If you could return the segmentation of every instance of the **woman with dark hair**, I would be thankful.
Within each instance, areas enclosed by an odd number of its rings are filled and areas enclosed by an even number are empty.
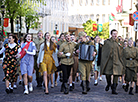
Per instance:
[[[36,47],[34,42],[32,42],[32,38],[31,34],[26,34],[24,37],[24,42],[21,46],[21,50],[22,49],[20,53],[21,62],[20,64],[21,74],[23,75],[23,79],[25,88],[24,94],[28,94],[30,90],[31,93],[33,91],[32,78],[33,71],[34,65],[34,56],[36,53]],[[29,83],[29,91],[28,88],[28,81]]]
[[[48,89],[48,78],[46,77],[50,77],[48,76],[56,71],[55,62],[52,56],[53,52],[53,50],[54,52],[56,48],[56,44],[50,40],[50,33],[49,32],[45,33],[44,37],[45,39],[44,44],[43,42],[40,46],[40,50],[39,53],[37,60],[38,68],[40,64],[40,72],[44,73],[43,74],[44,81],[45,87],[45,94],[49,94]]]
[[[4,45],[4,47],[0,50],[0,54],[3,54],[1,53],[5,52],[5,56],[3,62],[3,69],[5,76],[6,91],[7,93],[8,94],[13,92],[13,86],[16,79],[17,73],[16,74],[17,70],[17,58],[16,58],[18,53],[20,52],[20,47],[17,42],[17,40],[18,40],[16,36],[12,34],[9,35],[8,43]],[[11,83],[11,87],[9,89],[9,82]]]

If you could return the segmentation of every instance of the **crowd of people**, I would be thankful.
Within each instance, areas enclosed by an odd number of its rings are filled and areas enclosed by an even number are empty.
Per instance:
[[[12,93],[14,88],[17,88],[17,80],[19,75],[19,85],[23,84],[24,88],[24,94],[28,94],[33,91],[33,85],[32,81],[33,79],[32,74],[35,73],[36,77],[37,87],[44,87],[44,92],[46,95],[49,94],[49,82],[51,82],[51,88],[58,85],[57,80],[59,74],[61,83],[62,82],[60,91],[67,94],[75,88],[75,81],[80,79],[81,83],[80,85],[82,88],[82,94],[87,94],[88,91],[90,91],[90,79],[93,74],[94,76],[94,85],[97,86],[98,84],[98,77],[101,82],[102,80],[102,75],[105,75],[106,77],[107,84],[104,91],[108,91],[111,86],[112,91],[112,95],[113,94],[117,95],[116,89],[118,84],[118,79],[122,83],[122,87],[127,93],[128,89],[130,95],[134,95],[133,89],[135,85],[135,92],[138,93],[138,48],[137,50],[138,44],[138,40],[134,43],[132,38],[128,39],[124,39],[120,36],[118,36],[118,31],[114,29],[110,32],[111,38],[107,39],[102,43],[100,38],[97,34],[94,38],[89,36],[84,32],[79,32],[78,37],[74,34],[70,34],[69,32],[61,33],[58,39],[54,36],[53,36],[47,31],[44,35],[41,30],[37,32],[37,37],[33,39],[31,34],[26,34],[22,39],[18,40],[16,35],[10,34],[3,44],[0,41],[0,56],[3,57],[3,61],[2,65],[5,77],[3,79],[5,82],[6,90],[5,90],[7,94]],[[54,79],[53,77],[54,74]],[[130,85],[130,90],[129,88]]]

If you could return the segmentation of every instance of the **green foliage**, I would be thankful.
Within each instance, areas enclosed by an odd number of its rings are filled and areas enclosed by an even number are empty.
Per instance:
[[[92,21],[91,19],[89,20],[85,22],[87,23],[83,23],[84,31],[88,34],[86,35],[95,37],[97,35],[97,31],[93,31],[93,24],[96,24],[96,21]],[[109,38],[109,22],[105,23],[104,22],[102,32],[98,32],[98,35],[101,37],[99,38],[104,38],[105,39]]]
[[[27,34],[29,30],[31,28],[39,28],[37,27],[41,24],[37,21],[39,21],[39,17],[41,17],[37,14],[36,9],[36,5],[34,3],[28,1],[24,2],[24,6],[23,4],[25,16],[25,21],[27,30]]]
[[[45,0],[0,0],[0,6],[3,5],[5,6],[5,15],[3,15],[7,18],[10,18],[11,28],[11,32],[15,31],[13,30],[14,26],[13,24],[15,19],[17,19],[17,17],[25,17],[26,21],[27,19],[26,24],[27,24],[26,27],[32,28],[36,27],[34,28],[39,28],[37,27],[41,24],[37,21],[39,21],[39,16],[38,16],[36,11],[38,6],[37,4],[39,3],[43,3],[41,4],[46,5]]]

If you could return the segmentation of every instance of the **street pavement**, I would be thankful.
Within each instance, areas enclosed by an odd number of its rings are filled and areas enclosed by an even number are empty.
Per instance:
[[[18,85],[17,89],[14,89],[14,92],[10,94],[7,94],[5,91],[5,82],[2,82],[2,80],[4,76],[3,71],[1,65],[0,66],[0,102],[138,102],[138,94],[134,93],[136,95],[130,95],[122,89],[122,87],[121,83],[119,83],[117,89],[118,95],[115,95],[111,94],[111,89],[108,91],[107,92],[104,90],[106,85],[106,81],[104,75],[102,81],[99,81],[97,86],[94,86],[94,78],[91,79],[90,86],[91,90],[85,95],[82,94],[82,89],[80,86],[80,82],[76,82],[75,85],[75,89],[72,91],[67,95],[64,94],[60,92],[60,88],[61,84],[58,80],[58,86],[53,88],[50,88],[49,86],[49,95],[44,94],[44,90],[45,89],[36,87],[35,75],[33,75],[33,83],[34,91],[28,94],[29,95],[24,95],[23,92],[23,86],[18,84]],[[135,91],[134,89],[133,92]],[[18,81],[19,83],[19,80]],[[50,84],[49,85],[50,87]]]

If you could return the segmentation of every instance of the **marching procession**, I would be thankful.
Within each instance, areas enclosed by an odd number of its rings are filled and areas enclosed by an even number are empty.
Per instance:
[[[80,87],[82,87],[82,94],[88,94],[91,90],[90,86],[93,84],[94,86],[99,87],[98,80],[102,81],[102,77],[105,76],[107,84],[106,83],[104,91],[109,91],[110,87],[114,96],[118,94],[117,90],[118,82],[121,81],[123,90],[130,95],[134,95],[134,92],[138,94],[138,81],[137,83],[138,75],[138,48],[137,50],[138,43],[137,39],[135,43],[132,38],[128,39],[124,39],[118,36],[118,32],[115,28],[110,31],[111,38],[107,39],[102,43],[100,38],[98,35],[94,37],[90,37],[84,32],[79,32],[78,36],[68,33],[70,32],[61,33],[57,41],[55,36],[51,36],[51,34],[47,31],[44,35],[41,30],[37,32],[37,37],[33,39],[31,34],[27,34],[19,41],[16,35],[10,34],[3,44],[3,45],[0,51],[1,57],[3,57],[3,61],[2,66],[4,75],[6,76],[2,79],[5,83],[6,88],[5,89],[5,93],[9,94],[14,92],[14,88],[17,88],[17,81],[19,76],[19,84],[24,86],[24,90],[23,94],[27,95],[31,93],[34,89],[34,87],[44,87],[44,94],[49,95],[49,87],[53,88],[54,86],[58,86],[57,79],[59,74],[59,79],[61,83],[61,88],[59,91],[65,94],[69,94],[69,92],[77,88],[75,85],[75,81],[78,80],[81,82]],[[36,78],[37,86],[34,86],[32,82],[33,78],[32,73],[35,73]],[[94,77],[94,83],[90,83],[92,74]],[[51,86],[48,85],[51,83]]]

